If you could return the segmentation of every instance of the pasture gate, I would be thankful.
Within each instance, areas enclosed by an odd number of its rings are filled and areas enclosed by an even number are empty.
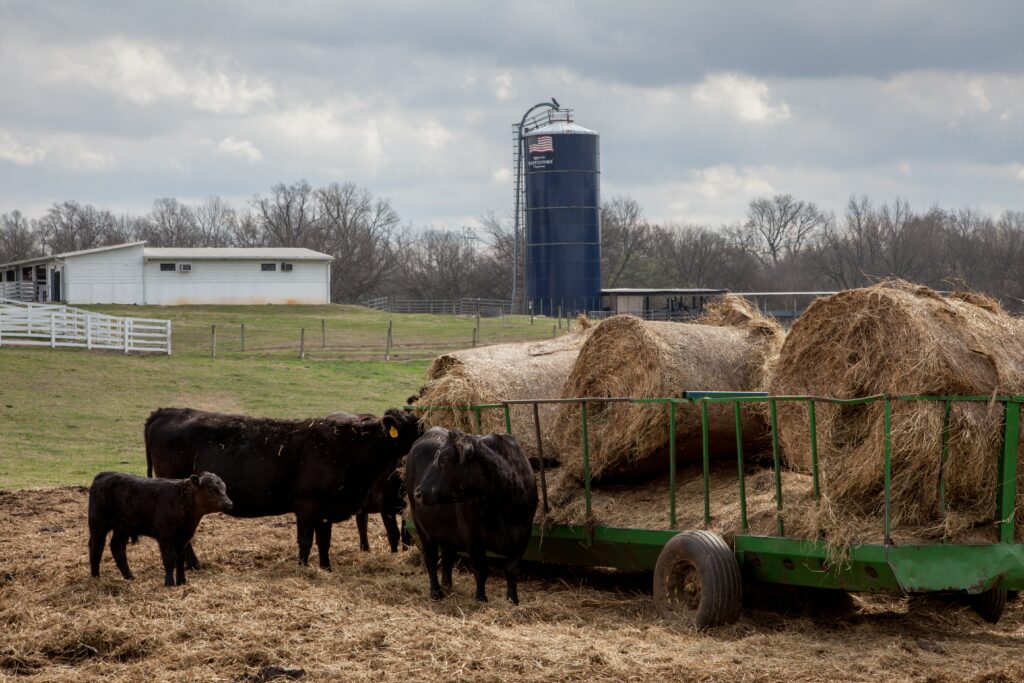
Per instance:
[[[133,352],[171,354],[171,321],[163,320],[113,316],[55,304],[24,303],[8,299],[0,299],[0,346],[31,346],[57,348],[62,347],[115,350],[127,353]]]

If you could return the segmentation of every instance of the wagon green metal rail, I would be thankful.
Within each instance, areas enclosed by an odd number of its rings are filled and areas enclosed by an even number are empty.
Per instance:
[[[1015,543],[1018,456],[1020,436],[1020,409],[1024,396],[883,396],[843,399],[808,396],[771,396],[763,393],[691,391],[676,399],[584,398],[510,401],[469,406],[413,406],[414,411],[471,410],[480,433],[483,410],[503,410],[506,432],[512,433],[511,406],[532,405],[539,461],[541,497],[547,510],[547,490],[538,404],[569,403],[579,404],[586,518],[590,518],[592,496],[601,494],[591,488],[588,407],[601,403],[664,404],[669,432],[669,506],[664,529],[556,525],[543,528],[536,524],[525,559],[552,564],[654,571],[654,599],[660,615],[701,628],[731,621],[739,616],[742,581],[848,591],[909,593],[959,591],[972,595],[975,608],[985,619],[995,622],[1002,616],[1008,590],[1024,590],[1024,544]],[[940,515],[946,516],[945,482],[949,449],[950,417],[953,405],[970,401],[1003,405],[1002,447],[998,463],[998,483],[995,507],[998,541],[988,544],[932,543],[897,545],[892,542],[892,411],[894,404],[913,401],[937,402],[942,409],[943,426],[937,486]],[[858,405],[883,404],[883,522],[878,532],[879,542],[849,546],[843,562],[830,563],[829,546],[822,540],[800,539],[786,536],[777,408],[780,403],[803,403],[808,411],[813,500],[821,500],[816,408],[819,404]],[[735,423],[740,529],[729,545],[708,529],[712,522],[708,414],[710,405],[732,405]],[[744,406],[768,404],[776,521],[774,536],[752,534],[747,517],[744,447],[741,422]],[[676,423],[678,405],[687,403],[699,405],[702,425],[703,529],[684,531],[677,530],[677,464]]]

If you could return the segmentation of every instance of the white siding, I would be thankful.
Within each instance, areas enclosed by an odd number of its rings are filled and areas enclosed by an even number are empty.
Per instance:
[[[261,261],[235,260],[231,261],[197,260],[188,261],[192,267],[191,273],[160,271],[160,261],[153,260],[145,263],[145,303],[151,305],[227,304],[329,304],[328,287],[328,261],[294,261],[292,272],[281,271],[281,260],[269,261],[276,264],[277,270],[270,272],[261,271]],[[165,261],[176,264],[183,261]]]
[[[65,261],[62,286],[65,299],[69,304],[143,304],[143,245],[66,257]]]

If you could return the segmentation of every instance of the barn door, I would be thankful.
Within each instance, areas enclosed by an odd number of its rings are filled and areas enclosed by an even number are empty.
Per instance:
[[[61,271],[57,270],[52,270],[51,295],[50,300],[54,302],[58,302],[62,300],[61,283]]]

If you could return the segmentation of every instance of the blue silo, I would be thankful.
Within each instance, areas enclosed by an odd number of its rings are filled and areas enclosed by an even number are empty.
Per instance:
[[[600,191],[599,137],[596,132],[579,126],[566,117],[566,121],[552,121],[527,133],[525,137],[525,193],[526,299],[536,313],[550,314],[561,310],[571,312],[601,309]]]

